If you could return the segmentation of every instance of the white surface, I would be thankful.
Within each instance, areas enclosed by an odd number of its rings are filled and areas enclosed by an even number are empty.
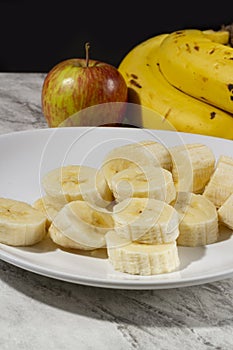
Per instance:
[[[42,194],[40,182],[42,175],[49,170],[65,164],[85,164],[98,167],[101,163],[105,154],[113,147],[125,143],[148,139],[156,140],[168,147],[182,143],[202,142],[211,147],[217,157],[221,154],[233,156],[233,141],[198,135],[176,133],[172,131],[161,131],[141,129],[113,128],[67,128],[34,130],[12,133],[0,136],[0,161],[1,165],[0,180],[0,196],[23,200],[31,203]],[[105,253],[98,257],[98,250],[91,253],[80,254],[59,249],[49,241],[44,241],[39,244],[29,248],[16,248],[0,244],[0,258],[12,264],[45,276],[80,284],[103,287],[130,289],[151,289],[170,288],[195,285],[218,280],[228,277],[233,274],[233,238],[230,231],[225,230],[219,242],[205,247],[195,248],[179,247],[179,254],[181,262],[180,268],[172,273],[154,276],[134,276],[116,272],[109,263]]]

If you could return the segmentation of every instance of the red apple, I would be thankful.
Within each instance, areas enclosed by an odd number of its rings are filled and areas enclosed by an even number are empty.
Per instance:
[[[41,96],[42,104],[42,111],[49,127],[68,126],[72,125],[81,126],[96,126],[122,122],[128,93],[126,82],[117,68],[110,64],[96,60],[89,60],[89,42],[86,45],[86,58],[73,58],[62,61],[53,67],[46,76],[43,83]],[[97,108],[87,108],[93,106],[99,106]]]

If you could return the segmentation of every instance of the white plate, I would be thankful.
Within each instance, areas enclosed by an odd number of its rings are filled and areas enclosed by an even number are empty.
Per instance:
[[[32,130],[12,133],[0,136],[0,196],[22,200],[31,203],[43,194],[40,183],[41,176],[49,170],[59,166],[70,164],[85,164],[98,167],[101,163],[105,154],[112,148],[122,144],[140,140],[151,139],[161,142],[168,147],[179,144],[186,143],[201,142],[211,147],[217,157],[221,154],[233,156],[233,141],[212,137],[168,131],[130,128],[91,127],[71,128],[67,128]],[[184,247],[178,247],[181,264],[178,270],[171,273],[152,276],[135,276],[114,271],[107,259],[105,250],[99,250],[84,254],[60,249],[48,240],[31,247],[18,248],[0,244],[0,259],[27,270],[56,279],[87,285],[110,288],[139,289],[155,289],[181,287],[200,284],[218,280],[229,277],[233,275],[233,237],[230,230],[222,229],[222,237],[220,241],[205,247],[194,248]]]

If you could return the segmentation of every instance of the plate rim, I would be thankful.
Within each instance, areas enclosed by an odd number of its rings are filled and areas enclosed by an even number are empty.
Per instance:
[[[20,130],[16,130],[5,132],[1,134],[0,135],[0,139],[6,137],[23,134],[29,134],[34,133],[47,132],[49,133],[54,132],[58,130],[64,131],[65,130],[78,130],[76,129],[85,130],[121,130],[134,131],[139,132],[146,131],[154,133],[167,133],[172,134],[176,133],[180,135],[184,135],[186,137],[191,136],[216,140],[228,142],[233,142],[233,138],[231,139],[221,137],[217,136],[200,134],[199,133],[195,133],[180,131],[161,129],[153,129],[136,127],[122,126],[83,126],[51,127],[46,126],[44,127],[35,128]]]
[[[232,277],[233,277],[233,267],[230,269],[224,271],[226,272],[219,272],[214,274],[204,275],[197,278],[196,276],[183,278],[182,280],[166,280],[168,281],[160,280],[154,281],[150,280],[146,280],[128,279],[109,280],[97,278],[85,278],[85,277],[73,274],[63,273],[42,267],[36,264],[29,263],[21,258],[16,259],[14,255],[1,249],[2,244],[0,242],[0,259],[10,264],[23,269],[30,272],[50,278],[56,279],[62,281],[68,282],[74,284],[78,284],[102,288],[121,289],[147,290],[150,289],[171,289],[185,287],[194,286],[217,281]],[[149,278],[152,276],[148,276]]]
[[[36,274],[42,275],[46,277],[77,284],[96,287],[118,289],[135,289],[139,290],[154,289],[168,289],[192,286],[218,281],[233,276],[233,266],[223,272],[213,273],[208,274],[198,277],[195,276],[191,277],[185,277],[181,279],[159,280],[155,281],[149,280],[128,279],[124,278],[116,280],[106,280],[106,278],[90,278],[78,275],[61,272],[48,268],[42,267],[35,263],[30,263],[19,257],[16,258],[14,254],[5,251],[1,247],[5,245],[0,243],[0,260]],[[102,130],[121,130],[138,132],[147,131],[157,134],[170,134],[175,132],[182,137],[182,135],[189,138],[190,136],[205,140],[207,139],[223,143],[233,143],[233,140],[225,139],[220,137],[198,134],[169,130],[146,129],[126,127],[90,127],[82,126],[80,127],[68,127],[50,128],[48,127],[42,128],[21,130],[9,132],[0,135],[0,140],[4,138],[27,134],[38,133],[48,133],[48,135],[59,129],[61,133],[64,129],[68,132],[75,129],[88,130],[95,130],[93,129]]]

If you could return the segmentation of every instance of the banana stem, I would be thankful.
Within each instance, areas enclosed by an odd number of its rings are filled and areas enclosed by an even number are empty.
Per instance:
[[[232,48],[233,46],[233,23],[227,25],[223,25],[221,26],[221,30],[226,31],[230,32],[229,33],[229,44]]]

